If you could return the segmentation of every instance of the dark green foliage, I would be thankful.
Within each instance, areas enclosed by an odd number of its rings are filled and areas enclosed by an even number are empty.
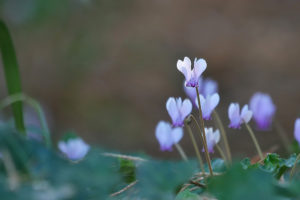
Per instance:
[[[252,169],[244,170],[241,165],[237,164],[231,168],[228,172],[221,176],[212,178],[208,187],[208,191],[214,195],[217,199],[228,200],[237,200],[244,199],[242,200],[264,199],[270,199],[274,200],[279,199],[275,194],[275,190],[273,184],[273,179],[271,174],[262,171],[257,169]]]
[[[120,166],[119,171],[123,178],[124,182],[129,184],[130,183],[136,180],[136,177],[135,173],[136,169],[135,164],[134,162],[130,160],[120,159],[119,162],[120,162]]]
[[[137,169],[137,180],[139,180],[138,189],[139,193],[137,194],[141,197],[149,199],[162,199],[166,200],[175,198],[176,194],[183,184],[187,182],[192,176],[196,172],[196,162],[191,162],[189,163],[181,161],[182,162],[162,161],[149,161],[143,163]]]
[[[1,19],[0,21],[0,46],[4,71],[8,92],[9,95],[17,94],[22,92],[21,86],[21,82],[18,65],[16,55],[14,48],[13,43],[8,30],[5,24]],[[23,115],[22,102],[17,102],[12,104],[12,109],[14,117],[16,127],[20,132],[25,133],[25,128],[24,124]]]

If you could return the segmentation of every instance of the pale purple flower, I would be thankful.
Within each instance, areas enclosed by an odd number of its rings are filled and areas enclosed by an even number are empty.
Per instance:
[[[205,60],[203,59],[199,59],[195,58],[194,63],[194,67],[195,68],[191,69],[191,60],[187,57],[185,57],[184,60],[178,60],[177,63],[177,68],[185,77],[185,85],[188,87],[197,87],[199,84],[199,79],[201,75],[205,70],[207,66],[207,64]]]
[[[170,123],[164,121],[160,121],[156,127],[156,130],[155,134],[158,141],[159,142],[161,151],[172,151],[172,145],[178,143],[181,139],[183,136],[183,130],[181,127],[177,127],[173,128],[172,127]]]
[[[88,152],[90,148],[90,146],[84,142],[81,138],[73,138],[66,141],[61,141],[58,143],[58,147],[61,152],[69,159],[73,161],[77,161],[83,159]]]
[[[201,109],[202,111],[203,119],[208,120],[212,119],[211,118],[211,114],[218,104],[220,100],[219,94],[215,93],[212,95],[208,95],[206,98],[201,95],[200,96]],[[196,106],[199,107],[197,98],[196,97],[195,102]]]
[[[213,80],[208,78],[204,79],[201,77],[200,77],[198,82],[199,84],[198,89],[200,94],[202,94],[205,98],[207,95],[211,95],[218,92],[218,86],[217,82]],[[197,96],[197,94],[195,88],[187,87],[185,85],[185,80],[183,85],[186,95],[190,98],[193,103],[194,101],[194,100]],[[194,104],[195,106],[197,105],[195,104]]]
[[[300,118],[297,118],[295,122],[294,131],[294,136],[296,140],[299,144],[300,146]]]
[[[262,130],[265,130],[269,129],[272,122],[272,119],[275,113],[276,109],[276,108],[270,96],[270,95],[263,93],[258,92],[253,95],[250,100],[250,109],[251,109],[253,113],[253,117],[256,123],[258,128]]]
[[[248,108],[248,105],[244,105],[240,114],[240,107],[238,103],[231,103],[228,110],[228,116],[230,120],[230,122],[229,127],[232,128],[236,129],[240,128],[241,124],[243,123],[247,123],[251,120],[252,116],[252,110],[251,112]]]
[[[220,140],[220,133],[218,129],[214,131],[212,127],[208,128],[205,128],[205,132],[207,144],[208,152],[210,153],[214,153],[214,147]]]
[[[189,99],[185,99],[182,103],[182,99],[181,98],[177,98],[171,97],[167,100],[166,107],[166,108],[172,120],[172,123],[174,127],[183,126],[185,118],[191,113],[192,109],[192,104]]]

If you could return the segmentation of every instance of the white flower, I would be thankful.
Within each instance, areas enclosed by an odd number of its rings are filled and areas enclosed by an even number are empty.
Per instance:
[[[194,63],[194,67],[195,68],[191,69],[191,60],[187,57],[185,57],[184,60],[178,60],[177,63],[177,68],[185,77],[185,83],[187,87],[198,87],[199,85],[199,79],[202,74],[205,70],[207,66],[207,64],[205,60],[203,59],[199,59],[195,58]]]
[[[90,148],[90,146],[84,142],[81,138],[73,138],[75,139],[70,139],[65,142],[66,141],[61,141],[58,143],[58,147],[61,152],[68,158],[73,161],[75,161],[83,159],[88,152]]]
[[[214,131],[212,127],[208,128],[205,128],[205,132],[207,144],[208,151],[209,153],[213,153],[214,151],[214,149],[213,149],[216,144],[220,141],[220,133],[218,129]]]
[[[172,128],[170,123],[164,121],[160,121],[157,126],[155,134],[158,141],[160,145],[160,149],[163,151],[172,151],[172,145],[178,143],[181,139],[183,136],[183,131],[181,127]]]

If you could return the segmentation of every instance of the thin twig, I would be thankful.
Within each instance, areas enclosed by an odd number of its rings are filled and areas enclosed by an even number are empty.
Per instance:
[[[133,182],[128,185],[122,189],[110,195],[112,197],[116,196],[124,192],[134,186],[138,181],[139,180],[137,180]]]
[[[120,154],[111,153],[105,152],[107,153],[102,153],[103,156],[112,157],[120,158],[128,160],[136,161],[140,161],[143,162],[147,161],[146,159],[138,157],[126,155]]]

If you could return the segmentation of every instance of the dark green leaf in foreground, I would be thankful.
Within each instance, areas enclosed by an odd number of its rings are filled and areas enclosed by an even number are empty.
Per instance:
[[[185,191],[181,192],[177,195],[175,200],[201,200],[201,197],[198,195],[189,191],[190,190],[183,190]]]
[[[5,77],[8,91],[9,95],[17,94],[22,92],[21,86],[21,82],[18,65],[16,55],[11,37],[7,28],[5,24],[1,19],[0,22],[0,46]],[[25,133],[25,129],[23,115],[22,102],[17,102],[12,104],[12,109],[14,117],[16,127],[20,132]]]
[[[263,163],[264,164],[260,166],[260,170],[261,169],[267,172],[271,173],[278,179],[290,168],[292,168],[296,160],[296,154],[292,154],[288,159],[279,158],[281,157],[277,154],[273,154],[268,154]]]
[[[269,199],[276,200],[282,198],[277,197],[275,193],[275,189],[273,183],[274,179],[271,174],[262,171],[258,169],[251,169],[245,170],[239,165],[234,166],[227,172],[224,175],[212,178],[210,183],[208,186],[208,191],[214,195],[217,199],[228,200],[238,200]]]
[[[196,162],[189,161],[189,163],[185,162],[158,161],[147,161],[137,168],[137,180],[139,181],[137,185],[138,195],[144,199],[162,199],[166,200],[171,199],[173,200],[183,184],[189,181],[193,174],[198,171],[196,166]]]

